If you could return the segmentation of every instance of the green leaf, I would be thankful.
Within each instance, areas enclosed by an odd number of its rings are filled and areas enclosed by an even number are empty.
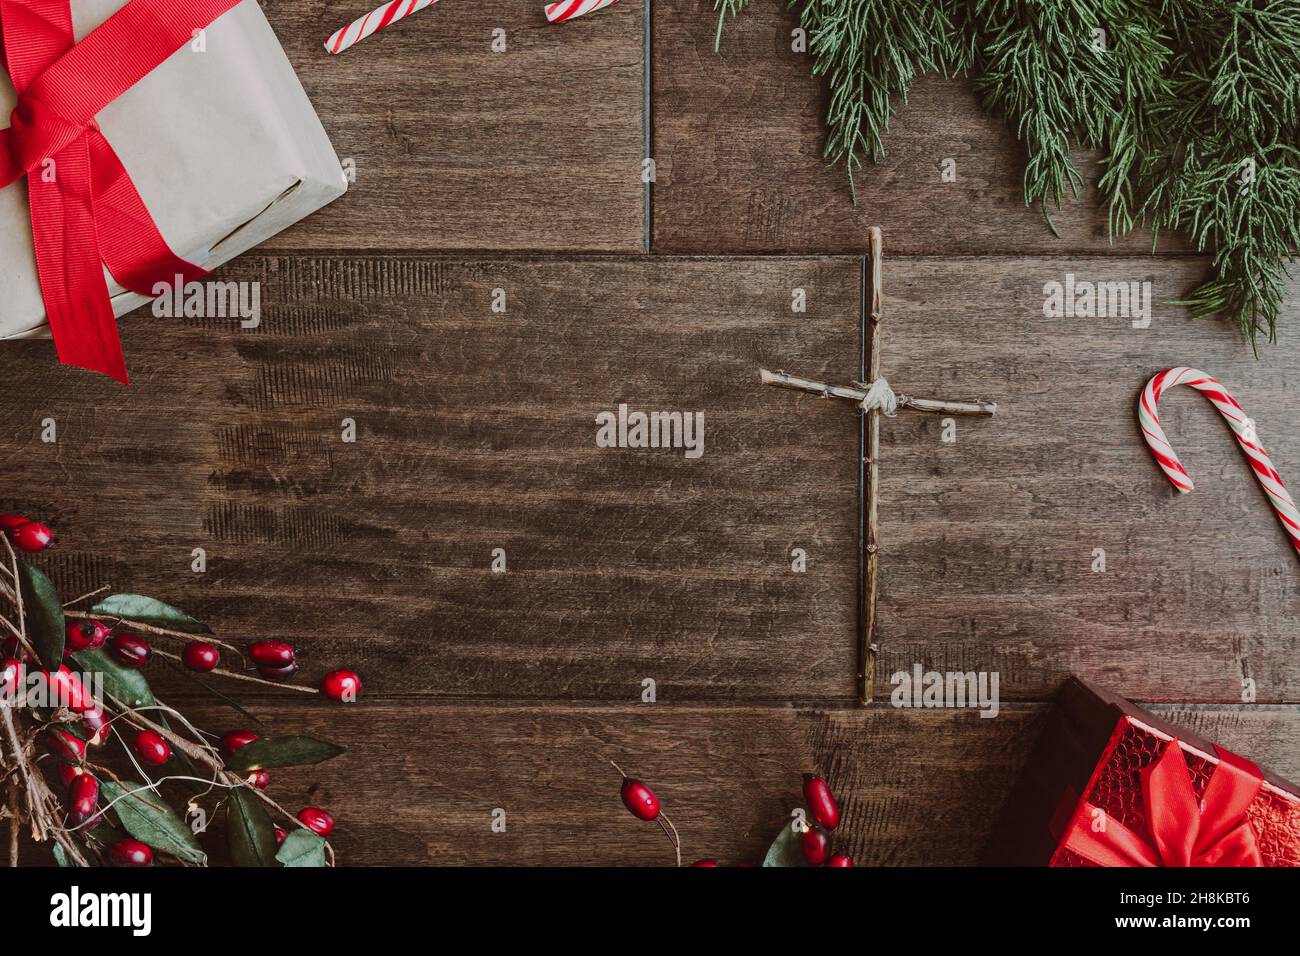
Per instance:
[[[227,839],[232,860],[237,867],[267,867],[276,865],[276,842],[274,826],[264,806],[245,786],[232,789],[226,812]]]
[[[53,857],[57,866],[61,868],[69,868],[73,866],[72,862],[68,858],[62,846],[56,842],[52,846]]]
[[[90,612],[99,615],[116,617],[190,634],[212,634],[208,626],[174,607],[152,598],[135,594],[113,594],[96,603]]]
[[[803,856],[801,844],[802,833],[794,828],[794,822],[784,826],[770,846],[763,862],[762,867],[804,867],[808,865]]]
[[[91,649],[76,652],[72,659],[83,672],[102,674],[104,689],[109,696],[132,708],[155,705],[156,701],[146,679],[140,670],[124,666],[100,649]]]
[[[228,761],[229,768],[238,771],[316,764],[333,758],[346,752],[348,747],[304,736],[280,736],[261,738],[240,748]]]
[[[156,849],[169,853],[186,862],[204,865],[207,858],[190,828],[156,793],[143,789],[141,784],[125,780],[121,786],[111,781],[104,781],[101,786],[105,804],[113,803],[113,810],[120,820],[124,829],[133,837]]]
[[[289,833],[276,855],[276,859],[285,867],[326,867],[325,840],[316,833],[303,829],[296,829]]]
[[[56,668],[62,663],[65,639],[65,618],[61,601],[56,589],[43,572],[28,563],[19,561],[18,566],[22,597],[27,624],[27,636],[41,661],[49,669]]]

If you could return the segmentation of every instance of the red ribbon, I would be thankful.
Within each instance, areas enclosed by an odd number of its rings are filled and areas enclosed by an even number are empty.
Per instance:
[[[132,0],[84,39],[74,44],[70,0],[0,0],[0,14],[7,68],[19,98],[8,129],[0,130],[0,190],[26,176],[39,281],[60,362],[102,372],[126,383],[124,357],[103,271],[104,265],[122,287],[151,297],[155,283],[202,279],[206,271],[177,257],[167,245],[115,151],[101,133],[95,116],[242,0]]]
[[[1217,751],[1220,761],[1209,780],[1203,799],[1197,801],[1185,755],[1177,740],[1170,741],[1157,761],[1139,771],[1147,824],[1154,846],[1086,800],[1080,800],[1067,828],[1062,845],[1100,866],[1263,866],[1254,831],[1244,813],[1262,787],[1262,774],[1256,765],[1227,751]]]

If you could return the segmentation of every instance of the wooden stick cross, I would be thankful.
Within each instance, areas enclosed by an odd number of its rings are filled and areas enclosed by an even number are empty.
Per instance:
[[[873,695],[874,671],[877,646],[875,642],[879,549],[878,491],[879,427],[882,413],[891,416],[900,408],[938,414],[993,416],[997,407],[995,403],[982,401],[960,402],[918,398],[894,392],[880,375],[882,300],[882,234],[878,226],[869,228],[870,302],[864,334],[869,338],[869,350],[860,370],[865,380],[849,386],[832,385],[765,369],[760,370],[762,384],[815,393],[827,398],[844,399],[856,403],[864,412],[860,487],[861,555],[862,572],[857,679],[858,700],[861,705],[869,705]]]

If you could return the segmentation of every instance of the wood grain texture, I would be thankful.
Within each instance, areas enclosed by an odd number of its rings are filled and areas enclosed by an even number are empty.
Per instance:
[[[849,380],[857,370],[861,259],[689,260],[636,258],[580,261],[253,256],[222,275],[261,283],[265,311],[259,329],[239,332],[229,320],[157,320],[142,311],[122,324],[135,382],[129,389],[55,365],[49,343],[14,343],[0,429],[11,451],[0,465],[4,510],[45,515],[63,538],[43,561],[68,597],[107,583],[173,600],[232,638],[285,638],[306,649],[306,676],[342,660],[356,663],[373,693],[485,698],[639,700],[644,678],[656,680],[659,700],[849,698],[856,642],[857,428],[853,408],[760,386],[760,365],[786,365],[829,380]],[[690,461],[681,449],[597,449],[595,415],[623,402],[633,409],[705,412],[705,454]],[[58,442],[44,445],[37,434],[46,416],[58,422]],[[191,548],[207,549],[208,573],[191,573]],[[508,574],[490,572],[494,548],[505,549]],[[807,290],[807,313],[791,313],[794,288]],[[791,571],[793,548],[807,550],[808,572]],[[356,421],[357,442],[340,441],[345,417]],[[496,288],[505,291],[506,313],[490,309]]]
[[[353,0],[269,0],[266,11],[342,159],[355,161],[356,180],[346,197],[273,240],[266,248],[351,250],[418,249],[642,252],[645,246],[645,191],[640,172],[645,153],[644,12],[641,0],[624,0],[613,9],[556,28],[546,22],[541,3],[526,5],[500,0],[469,4],[439,4],[377,34],[338,57],[324,51],[323,40],[364,10]],[[492,52],[495,28],[506,30],[506,52]]]
[[[852,205],[847,173],[822,159],[827,92],[823,80],[811,77],[809,55],[791,52],[791,32],[798,24],[796,13],[782,4],[756,3],[725,24],[721,52],[713,52],[717,17],[711,0],[661,0],[653,5],[653,127],[657,175],[654,191],[653,250],[663,252],[715,252],[861,253],[868,225],[881,225],[889,238],[889,254],[1068,253],[1147,254],[1150,235],[1136,234],[1110,246],[1105,216],[1094,185],[1101,170],[1091,156],[1079,151],[1074,156],[1090,185],[1079,203],[1070,202],[1052,217],[1062,238],[1054,238],[1040,211],[1025,207],[1022,182],[1026,154],[1002,119],[985,115],[970,82],[931,76],[918,80],[906,104],[899,104],[886,140],[887,157],[857,174],[857,206]],[[956,162],[956,182],[942,182],[940,165],[948,158]],[[1162,248],[1181,251],[1183,244],[1162,240]]]
[[[1137,426],[1135,402],[1149,377],[1164,368],[1184,364],[1202,368],[1223,381],[1257,423],[1261,440],[1286,482],[1300,485],[1300,435],[1294,424],[1300,354],[1296,284],[1281,317],[1282,343],[1263,346],[1260,361],[1226,323],[1195,319],[1161,301],[1179,297],[1201,277],[1204,265],[1194,260],[1115,260],[1100,258],[886,259],[884,370],[898,390],[993,399],[1000,405],[996,419],[986,422],[956,420],[957,442],[942,443],[940,419],[901,415],[885,427],[881,492],[882,534],[881,661],[878,693],[888,694],[888,675],[918,662],[943,670],[998,670],[1003,698],[1040,699],[1070,671],[1144,700],[1241,701],[1243,678],[1255,681],[1259,701],[1300,700],[1297,557],[1223,421],[1209,402],[1189,388],[1168,392],[1160,405],[1161,423],[1197,486],[1190,495],[1178,496],[1155,464]],[[1128,319],[1043,318],[1044,283],[1073,272],[1082,280],[1152,280],[1153,320],[1150,329],[1134,329]],[[1097,548],[1105,550],[1105,573],[1091,571]]]
[[[672,865],[672,849],[657,827],[634,820],[618,800],[619,778],[609,759],[652,786],[682,835],[684,861],[710,856],[727,865],[758,861],[793,807],[801,805],[800,774],[813,769],[825,774],[839,797],[843,821],[835,835],[861,865],[976,864],[997,814],[1042,726],[1044,706],[1016,706],[989,720],[970,712],[783,708],[638,706],[611,708],[419,705],[365,702],[355,707],[257,707],[272,728],[286,726],[353,745],[351,753],[319,767],[273,771],[272,793],[290,809],[309,804],[330,808],[339,821],[334,840],[343,864]],[[1169,719],[1285,775],[1300,771],[1294,740],[1300,732],[1297,709],[1168,708]],[[506,833],[491,832],[492,811],[506,811]],[[216,730],[235,725],[215,712],[207,725]]]

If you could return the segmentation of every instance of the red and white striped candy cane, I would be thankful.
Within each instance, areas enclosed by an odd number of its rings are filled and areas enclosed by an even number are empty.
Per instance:
[[[433,4],[437,0],[391,0],[336,32],[325,43],[326,50],[333,54],[339,54],[374,33],[396,22]]]
[[[550,23],[558,23],[584,15],[614,4],[618,0],[557,0],[557,2],[550,3],[545,6],[545,14]]]
[[[1258,442],[1254,424],[1238,403],[1216,379],[1202,371],[1187,367],[1175,367],[1159,373],[1148,382],[1139,400],[1138,417],[1144,437],[1165,474],[1180,493],[1191,492],[1193,482],[1170,445],[1158,421],[1157,406],[1164,389],[1179,385],[1187,385],[1203,393],[1216,407],[1232,429],[1255,474],[1296,549],[1300,554],[1300,513],[1268,456]]]

